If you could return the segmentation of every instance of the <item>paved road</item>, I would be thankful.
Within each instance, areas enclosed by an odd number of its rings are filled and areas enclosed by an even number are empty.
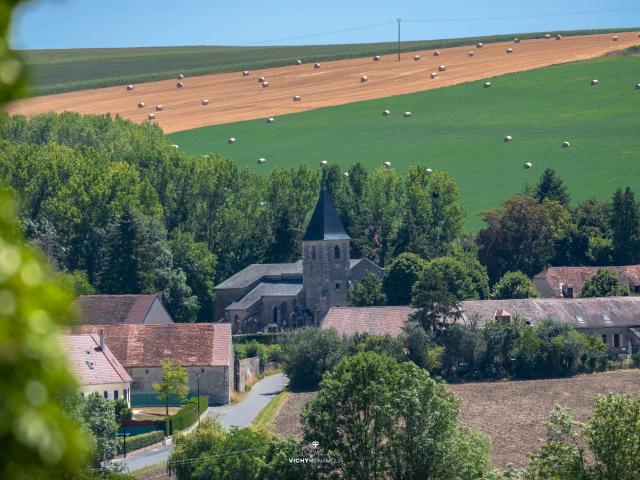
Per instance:
[[[226,428],[234,427],[247,427],[258,413],[268,404],[270,400],[284,389],[290,380],[283,374],[277,374],[265,378],[254,385],[248,395],[238,404],[218,407],[210,407],[207,412],[208,416],[215,419]],[[119,460],[130,472],[151,465],[166,462],[174,446],[170,443],[165,446],[161,446],[153,449],[132,454],[125,459]]]

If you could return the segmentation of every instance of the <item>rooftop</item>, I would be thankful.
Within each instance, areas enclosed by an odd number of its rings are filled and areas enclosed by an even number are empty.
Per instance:
[[[329,240],[349,240],[350,238],[344,229],[343,225],[334,206],[330,195],[327,190],[323,188],[321,192],[307,229],[302,239],[304,241]]]
[[[609,268],[615,271],[621,283],[628,286],[633,286],[640,285],[640,265],[629,265],[627,266],[599,267],[550,267],[534,276],[533,281],[542,296],[547,298],[554,297],[563,298],[561,284],[574,287],[574,296],[578,296],[586,280],[595,274],[599,268]]]
[[[219,289],[239,289],[248,287],[253,283],[266,277],[271,277],[271,279],[276,281],[286,277],[302,279],[302,261],[292,263],[268,264],[252,264],[223,281],[214,288]]]
[[[302,291],[303,287],[302,283],[261,283],[257,286],[241,299],[239,301],[231,303],[231,304],[225,308],[231,310],[238,309],[245,309],[250,307],[264,297],[291,297],[296,296]]]
[[[76,299],[75,303],[80,315],[80,322],[89,325],[108,325],[131,324],[142,324],[153,303],[159,297],[155,294],[141,295],[126,294],[128,295],[84,295],[80,296]]]
[[[321,324],[322,329],[334,328],[341,335],[349,336],[358,333],[368,333],[374,335],[383,335],[388,334],[392,336],[398,336],[402,335],[404,326],[409,316],[415,310],[411,307],[405,306],[390,306],[388,307],[332,307],[324,318]]]
[[[79,334],[77,335],[65,335],[61,338],[72,373],[81,386],[128,382],[132,381],[130,376],[105,343],[104,351],[100,349],[99,334]]]

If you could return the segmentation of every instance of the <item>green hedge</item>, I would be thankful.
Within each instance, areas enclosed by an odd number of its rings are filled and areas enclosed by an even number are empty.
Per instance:
[[[171,435],[175,432],[183,430],[194,424],[198,419],[198,401],[200,404],[200,413],[202,414],[208,407],[208,396],[192,397],[187,402],[184,407],[175,414],[166,418],[165,423],[165,433],[167,436]]]
[[[163,441],[165,432],[157,430],[151,432],[127,437],[126,441],[127,451],[128,452],[142,448]],[[118,444],[118,454],[122,454],[124,450],[124,438],[120,436],[120,440]]]

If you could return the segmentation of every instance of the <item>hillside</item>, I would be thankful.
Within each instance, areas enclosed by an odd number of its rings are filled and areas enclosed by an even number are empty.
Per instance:
[[[174,78],[177,70],[189,76],[290,65],[297,58],[308,62],[343,59],[396,52],[396,42],[381,43],[337,45],[231,47],[210,46],[142,48],[25,50],[20,52],[31,73],[32,94],[41,95]],[[545,33],[530,33],[487,36],[483,37],[402,42],[402,51],[424,50],[456,46],[478,42],[488,43],[508,40],[516,36],[523,38],[538,38]],[[618,32],[624,29],[588,30],[560,32],[565,36]]]
[[[553,166],[568,185],[574,202],[588,197],[609,198],[616,188],[640,183],[640,166],[637,161],[640,143],[637,127],[640,123],[640,91],[634,88],[640,81],[640,55],[607,58],[552,67],[490,79],[492,88],[483,88],[483,80],[452,87],[322,109],[280,117],[271,125],[261,120],[210,127],[172,134],[171,141],[190,153],[216,152],[235,160],[238,164],[266,171],[305,162],[315,166],[324,158],[345,168],[358,160],[373,169],[388,160],[400,172],[415,164],[448,171],[459,184],[462,200],[468,212],[467,227],[473,231],[481,226],[478,212],[498,206],[503,198],[536,183],[545,166]],[[256,158],[267,158],[266,165],[256,166]],[[236,145],[227,144],[228,137],[238,138]],[[532,162],[533,169],[523,170],[524,162]],[[570,148],[560,148],[564,140],[572,143]],[[387,117],[380,115],[386,108],[393,113]],[[412,118],[403,118],[404,111],[412,111]],[[591,87],[590,81],[597,78],[601,84]],[[514,137],[511,143],[503,142],[506,135]]]

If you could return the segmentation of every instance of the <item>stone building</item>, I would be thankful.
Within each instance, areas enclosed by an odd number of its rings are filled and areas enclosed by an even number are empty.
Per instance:
[[[610,269],[615,272],[621,285],[627,286],[632,294],[640,294],[640,265],[629,265],[625,266],[601,267],[580,266],[576,267],[550,267],[534,276],[533,282],[541,297],[548,298],[577,298],[579,295],[586,280],[593,276],[599,268],[605,268]]]
[[[350,239],[343,226],[328,192],[323,188],[302,240],[302,260],[294,263],[278,264],[252,264],[215,287],[216,299],[216,319],[232,323],[234,333],[252,333],[262,331],[276,331],[308,325],[318,325],[332,306],[348,306],[349,289],[352,283],[362,281],[367,272],[382,275],[383,269],[367,259],[350,259]]]

